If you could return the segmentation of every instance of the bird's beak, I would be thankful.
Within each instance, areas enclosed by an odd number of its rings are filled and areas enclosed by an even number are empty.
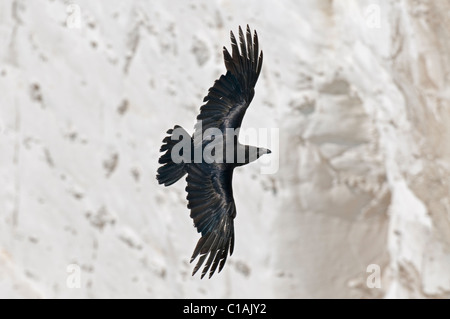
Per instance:
[[[270,149],[267,149],[267,154],[271,154],[272,153]]]

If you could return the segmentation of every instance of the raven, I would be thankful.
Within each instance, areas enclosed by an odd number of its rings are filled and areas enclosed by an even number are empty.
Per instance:
[[[263,52],[259,52],[258,37],[255,30],[253,36],[247,24],[246,35],[239,26],[239,45],[232,31],[230,31],[232,56],[224,46],[223,51],[226,73],[219,78],[209,90],[204,100],[205,104],[201,106],[192,138],[184,129],[177,125],[166,132],[170,135],[164,138],[160,151],[165,153],[158,159],[161,165],[157,171],[157,179],[159,183],[168,186],[176,182],[186,174],[188,207],[191,211],[190,216],[201,236],[194,250],[190,263],[200,257],[191,275],[196,273],[206,260],[206,263],[202,271],[201,278],[209,271],[209,279],[218,268],[219,273],[225,264],[228,254],[232,255],[234,246],[234,228],[233,221],[236,216],[236,210],[232,188],[232,176],[235,168],[252,162],[262,155],[272,153],[268,149],[239,144],[238,139],[238,131],[245,113],[254,96],[254,88],[262,68]],[[187,146],[177,151],[176,145],[184,140]],[[208,147],[213,160],[204,155]],[[174,160],[174,156],[181,156],[181,160]],[[193,155],[200,154],[199,160]]]

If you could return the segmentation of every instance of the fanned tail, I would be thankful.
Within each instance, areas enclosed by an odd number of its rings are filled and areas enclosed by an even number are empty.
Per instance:
[[[159,164],[163,164],[157,169],[157,179],[159,183],[168,186],[173,184],[183,177],[186,173],[186,165],[189,165],[190,157],[186,157],[187,154],[183,154],[187,147],[192,149],[192,140],[189,134],[180,126],[176,125],[173,129],[170,129],[166,132],[170,135],[163,139],[163,144],[161,147],[160,152],[165,152],[159,159]],[[176,150],[174,150],[174,146],[183,141],[189,141],[189,144],[185,143],[178,146]]]

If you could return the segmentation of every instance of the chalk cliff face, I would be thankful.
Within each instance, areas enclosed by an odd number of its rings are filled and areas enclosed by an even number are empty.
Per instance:
[[[282,1],[167,1],[39,1],[0,1],[0,267],[0,297],[77,298],[104,297],[177,298],[258,298],[341,297],[345,298],[450,297],[450,45],[449,38],[450,4],[444,1]],[[229,46],[229,31],[246,24],[257,30],[264,53],[264,64],[254,99],[243,122],[243,128],[270,129],[280,139],[255,138],[251,143],[272,149],[271,159],[279,168],[274,174],[262,174],[264,162],[258,161],[235,171],[234,194],[237,207],[235,252],[221,273],[208,280],[191,277],[189,258],[199,237],[192,225],[186,205],[184,180],[166,189],[155,180],[160,143],[167,129],[178,123],[191,132],[202,100],[215,79],[223,73],[222,46]]]

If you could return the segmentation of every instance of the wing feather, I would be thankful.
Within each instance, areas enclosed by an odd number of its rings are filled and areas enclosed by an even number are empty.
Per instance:
[[[202,279],[209,271],[209,278],[213,275],[217,269],[222,270],[229,252],[232,252],[234,243],[234,230],[233,221],[236,215],[236,210],[231,187],[232,171],[220,170],[202,169],[201,164],[193,164],[188,171],[186,192],[187,191],[188,206],[191,211],[191,217],[197,230],[201,235],[192,255],[191,262],[198,258],[197,263],[193,271],[193,275],[204,265],[201,275]],[[202,180],[202,186],[198,183]]]

